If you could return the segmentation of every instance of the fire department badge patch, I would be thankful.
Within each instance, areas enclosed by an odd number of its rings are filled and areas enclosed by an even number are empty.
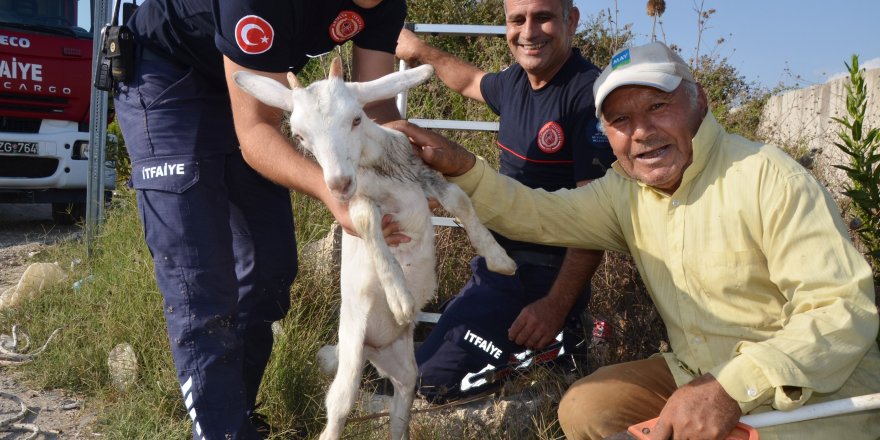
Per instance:
[[[273,43],[274,31],[271,25],[264,19],[255,15],[249,15],[240,19],[236,25],[236,41],[239,47],[244,53],[253,55],[263,53],[270,49]]]
[[[556,121],[550,121],[543,126],[538,133],[537,142],[539,148],[545,153],[551,154],[560,150],[564,143],[565,137],[561,126]]]
[[[359,14],[353,11],[345,10],[340,12],[330,25],[329,34],[332,40],[338,44],[340,44],[352,38],[364,28],[364,20]]]

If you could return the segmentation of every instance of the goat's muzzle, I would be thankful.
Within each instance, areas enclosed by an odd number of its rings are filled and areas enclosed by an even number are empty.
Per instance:
[[[356,190],[356,184],[354,178],[350,176],[340,176],[338,177],[326,177],[325,182],[333,196],[342,201],[346,201],[352,198]]]

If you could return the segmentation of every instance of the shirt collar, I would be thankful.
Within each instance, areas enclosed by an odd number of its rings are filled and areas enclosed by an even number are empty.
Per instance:
[[[695,136],[692,141],[693,149],[693,153],[692,164],[685,171],[679,189],[686,186],[698,176],[705,168],[715,149],[718,144],[717,140],[720,136],[723,129],[714,117],[711,111],[708,111],[702,122]]]

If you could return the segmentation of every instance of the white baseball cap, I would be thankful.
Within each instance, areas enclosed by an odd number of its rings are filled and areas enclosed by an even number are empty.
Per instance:
[[[626,85],[641,85],[653,87],[666,92],[672,92],[677,88],[683,79],[691,82],[695,81],[687,65],[679,55],[661,42],[653,42],[644,45],[621,50],[615,53],[609,66],[605,68],[594,84],[593,89],[597,118],[601,116],[602,105],[606,97],[617,88]]]

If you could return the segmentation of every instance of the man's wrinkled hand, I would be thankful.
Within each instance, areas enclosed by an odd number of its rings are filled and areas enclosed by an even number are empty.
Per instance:
[[[416,152],[428,166],[448,176],[458,176],[470,170],[476,162],[476,156],[460,145],[439,134],[402,120],[385,123],[385,127],[403,132],[410,140],[414,146]]]
[[[533,350],[543,348],[553,342],[563,326],[567,311],[561,310],[558,305],[548,297],[544,297],[530,304],[523,309],[508,331],[508,337],[513,342]]]
[[[683,439],[699,439],[703,440],[724,439],[735,427],[742,415],[741,409],[736,401],[728,395],[718,381],[711,374],[706,374],[679,388],[672,394],[661,412],[658,420],[650,436],[650,440]]]

